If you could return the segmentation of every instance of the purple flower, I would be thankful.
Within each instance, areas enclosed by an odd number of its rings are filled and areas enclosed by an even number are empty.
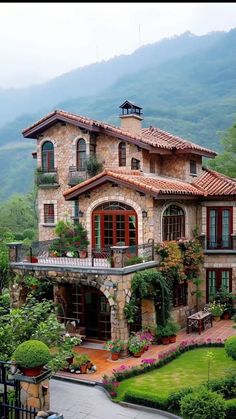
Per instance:
[[[146,364],[150,364],[151,365],[155,363],[156,359],[157,358],[146,358],[148,359],[143,359],[141,362],[141,363]]]

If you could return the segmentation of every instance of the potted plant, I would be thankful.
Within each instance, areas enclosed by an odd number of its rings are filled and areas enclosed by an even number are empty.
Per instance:
[[[108,341],[105,345],[105,349],[110,351],[111,353],[111,359],[114,360],[118,360],[120,352],[123,348],[124,347],[124,343],[121,340],[117,339],[116,340],[112,340]]]
[[[29,376],[37,376],[41,374],[43,367],[51,360],[51,355],[48,346],[42,342],[37,340],[29,340],[20,344],[16,349],[13,354],[13,359],[24,375]]]
[[[149,349],[150,343],[151,345],[154,339],[154,337],[152,333],[148,330],[143,330],[139,332],[136,333],[140,336],[140,337],[145,343],[144,350],[146,351]]]
[[[225,308],[223,314],[222,313],[222,318],[226,320],[230,318],[234,313],[234,306],[233,304],[234,300],[234,296],[232,292],[230,292],[224,288],[222,288],[216,293],[215,300],[218,303],[223,304]]]
[[[136,357],[140,357],[142,354],[144,350],[145,344],[146,342],[140,338],[140,335],[136,334],[132,336],[131,336],[128,342],[128,348],[132,355]]]
[[[180,329],[180,328],[179,324],[175,322],[175,321],[171,319],[168,323],[170,330],[171,335],[169,337],[169,342],[171,343],[175,343],[176,341],[176,336],[178,332]]]
[[[70,368],[70,372],[76,372],[80,371],[81,374],[85,374],[86,373],[90,363],[92,363],[91,362],[87,354],[82,354],[80,355],[76,355],[73,362],[69,368]]]
[[[172,330],[170,325],[168,322],[164,325],[158,325],[157,328],[157,337],[161,339],[162,344],[166,345],[170,343],[170,337],[172,334]]]
[[[210,304],[209,308],[209,312],[210,311],[214,318],[214,320],[219,321],[221,316],[225,310],[225,305],[220,303],[218,303],[215,301],[214,301]]]

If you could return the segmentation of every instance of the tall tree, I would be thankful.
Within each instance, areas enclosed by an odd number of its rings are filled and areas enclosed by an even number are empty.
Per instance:
[[[223,146],[223,152],[218,155],[213,161],[209,161],[209,166],[213,169],[231,177],[236,177],[236,124],[235,124],[227,130],[223,135],[221,142]]]

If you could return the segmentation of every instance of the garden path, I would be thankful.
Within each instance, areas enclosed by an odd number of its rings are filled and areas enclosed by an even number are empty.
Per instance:
[[[90,346],[95,346],[85,342],[75,350],[79,353],[86,353],[90,358],[92,362],[96,365],[97,371],[93,373],[79,375],[60,371],[56,375],[62,378],[69,378],[78,379],[82,381],[88,381],[100,383],[104,374],[111,375],[113,370],[121,365],[132,366],[140,365],[142,359],[149,358],[156,358],[157,360],[159,354],[176,347],[184,340],[191,340],[204,341],[208,339],[215,341],[218,339],[224,340],[231,335],[236,335],[236,329],[232,328],[234,324],[233,320],[222,320],[218,322],[213,321],[213,327],[204,331],[199,336],[197,332],[187,334],[186,329],[182,329],[178,334],[176,343],[165,345],[151,345],[149,350],[144,353],[140,358],[130,357],[114,361],[110,360],[110,352],[102,349],[96,349]]]

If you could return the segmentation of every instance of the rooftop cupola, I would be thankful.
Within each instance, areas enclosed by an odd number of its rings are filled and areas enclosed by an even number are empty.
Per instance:
[[[122,114],[120,115],[121,121],[121,128],[125,130],[129,131],[135,134],[141,134],[142,124],[141,122],[143,118],[142,115],[142,108],[131,102],[127,100],[119,107],[122,109]]]

